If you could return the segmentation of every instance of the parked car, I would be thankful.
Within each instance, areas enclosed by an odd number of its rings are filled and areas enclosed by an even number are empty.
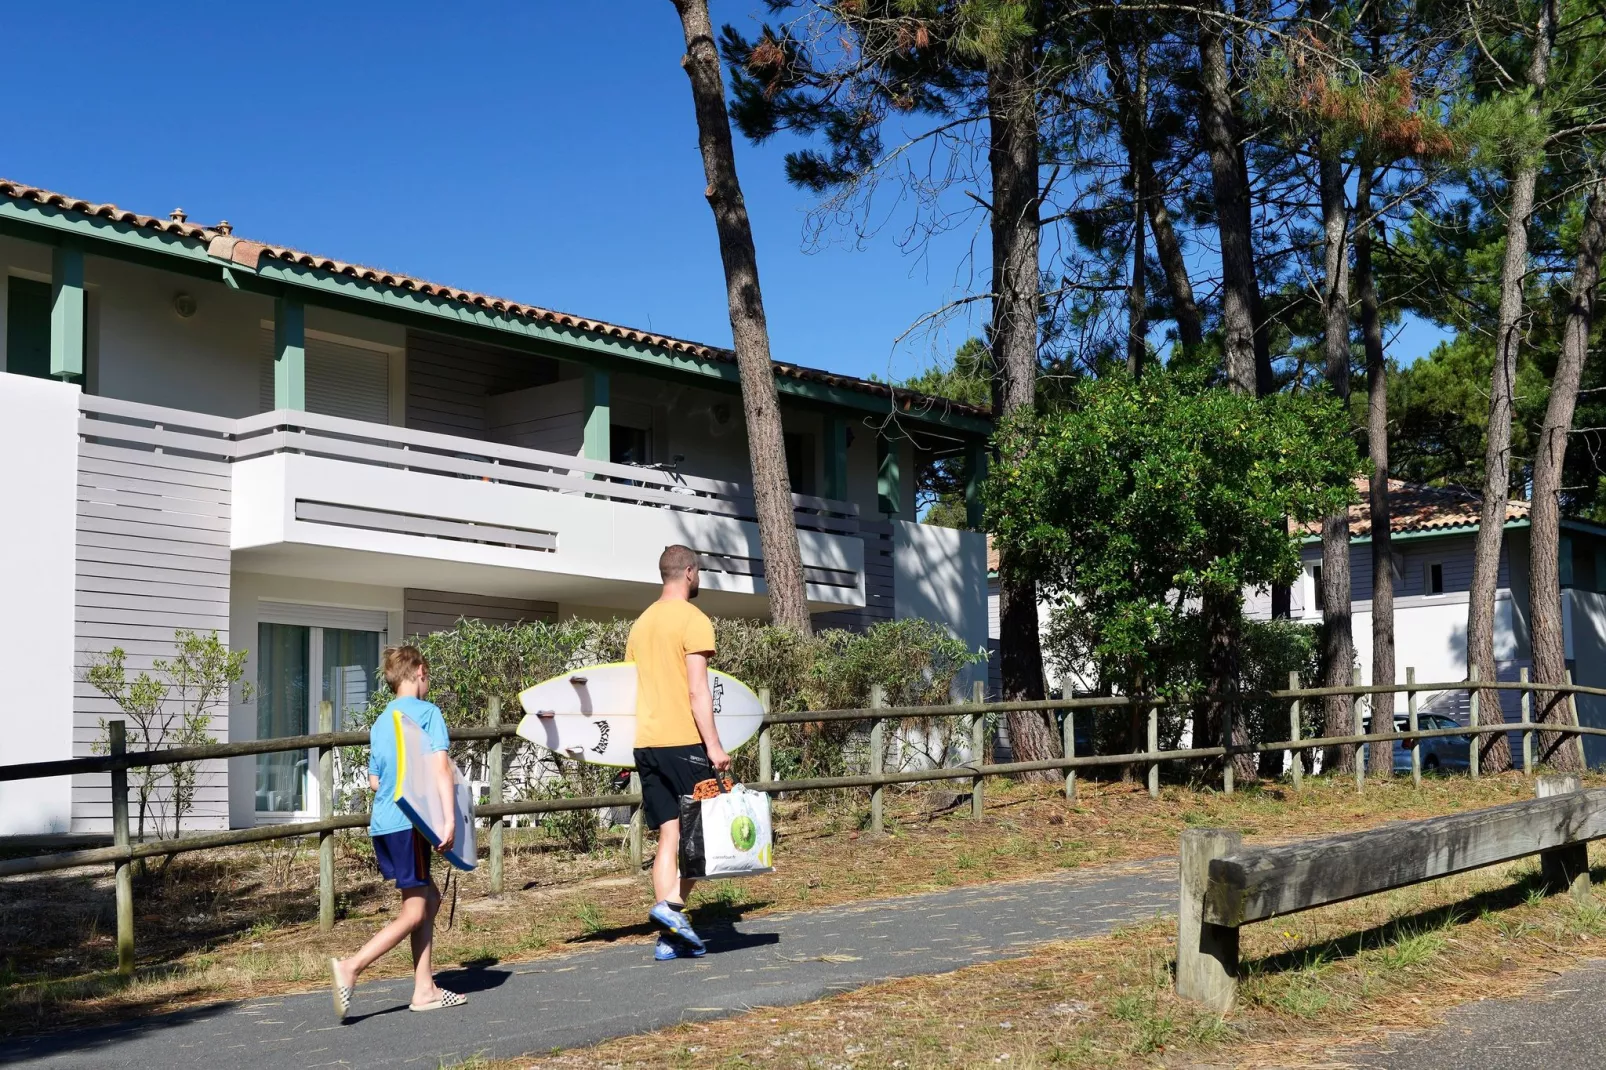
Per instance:
[[[1421,765],[1423,772],[1466,770],[1469,766],[1470,735],[1448,735],[1420,739],[1421,751]],[[1418,724],[1420,730],[1454,729],[1462,726],[1453,718],[1443,714],[1419,713]],[[1393,752],[1393,771],[1397,774],[1409,774],[1411,767],[1411,746],[1406,740],[1396,740]],[[1404,732],[1408,730],[1407,716],[1395,715],[1395,732]]]

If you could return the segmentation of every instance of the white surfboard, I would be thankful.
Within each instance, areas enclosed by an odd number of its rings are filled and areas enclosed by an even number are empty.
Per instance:
[[[627,768],[633,767],[636,732],[636,665],[628,662],[585,667],[535,685],[519,695],[525,714],[517,729],[518,735],[562,756],[581,759],[594,764]],[[724,672],[709,671],[716,727],[722,748],[730,752],[756,734],[761,726],[763,711],[757,695],[743,683]]]
[[[427,741],[420,727],[397,708],[389,711],[396,737],[397,769],[395,803],[433,847],[443,842],[446,820],[441,803]],[[470,786],[454,762],[455,794],[455,834],[453,847],[442,855],[454,866],[463,870],[474,870],[477,857],[474,830],[474,806]]]

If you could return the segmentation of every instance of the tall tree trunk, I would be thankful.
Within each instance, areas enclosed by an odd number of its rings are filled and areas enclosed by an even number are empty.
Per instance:
[[[705,0],[673,0],[682,25],[686,47],[681,63],[690,80],[706,181],[705,194],[715,219],[726,282],[730,319],[739,372],[754,483],[754,494],[771,616],[776,624],[803,636],[812,633],[785,454],[783,433],[752,234],[735,166],[718,53]]]
[[[1164,188],[1158,177],[1146,135],[1147,98],[1146,53],[1140,60],[1140,83],[1136,89],[1127,74],[1117,47],[1112,43],[1108,48],[1110,77],[1117,111],[1117,126],[1131,166],[1135,200],[1143,209],[1133,225],[1141,229],[1144,216],[1153,234],[1156,254],[1165,274],[1174,307],[1179,340],[1185,354],[1195,352],[1203,341],[1202,323],[1183,252],[1166,204]],[[1134,249],[1134,263],[1144,252],[1140,245]],[[1147,307],[1142,310],[1147,331]]]
[[[1209,157],[1222,264],[1222,326],[1227,386],[1236,392],[1259,394],[1256,347],[1256,316],[1259,304],[1253,257],[1249,191],[1234,111],[1223,21],[1207,17],[1200,20],[1198,36],[1202,90],[1198,125]],[[1207,687],[1206,726],[1229,746],[1248,742],[1238,694],[1237,633],[1242,610],[1240,593],[1205,593],[1202,609],[1209,635],[1210,682]],[[1252,754],[1234,756],[1234,775],[1252,781],[1259,765]]]
[[[1131,158],[1130,168],[1133,191],[1133,220],[1132,263],[1128,294],[1128,320],[1127,360],[1129,373],[1136,379],[1140,374],[1147,350],[1147,299],[1145,281],[1146,253],[1146,200],[1148,192],[1143,180],[1147,152],[1144,137],[1148,109],[1147,98],[1148,79],[1146,49],[1140,45],[1137,62],[1135,105],[1136,135],[1132,140],[1137,155]]]
[[[1199,128],[1210,162],[1215,211],[1222,259],[1222,324],[1226,377],[1232,389],[1247,393],[1257,393],[1255,310],[1258,303],[1258,286],[1254,269],[1249,198],[1234,114],[1223,21],[1207,17],[1200,20],[1198,35],[1201,81]]]
[[[1530,593],[1534,679],[1539,683],[1564,684],[1566,668],[1559,571],[1559,489],[1583,366],[1587,358],[1595,302],[1600,282],[1602,257],[1606,254],[1606,171],[1597,171],[1591,190],[1583,229],[1580,236],[1570,302],[1564,325],[1560,358],[1555,372],[1534,467],[1530,538]],[[1568,772],[1581,771],[1584,765],[1579,739],[1554,732],[1540,734],[1540,760]],[[1571,704],[1562,693],[1540,693],[1537,721],[1554,724],[1573,724]]]
[[[1467,662],[1482,680],[1496,680],[1493,631],[1503,530],[1510,488],[1510,454],[1516,358],[1524,312],[1524,287],[1528,258],[1528,222],[1533,211],[1537,178],[1542,161],[1537,155],[1521,159],[1513,177],[1507,213],[1506,246],[1502,269],[1496,353],[1492,374],[1480,521],[1476,537],[1467,626]],[[1554,0],[1542,0],[1527,80],[1535,95],[1529,107],[1530,118],[1539,121],[1541,95],[1548,79],[1549,61],[1554,39]],[[1482,765],[1493,772],[1510,768],[1509,746],[1503,733],[1483,738]],[[1497,724],[1504,721],[1498,690],[1480,691],[1480,724]]]
[[[1369,491],[1372,573],[1372,684],[1379,687],[1396,685],[1393,566],[1389,488],[1389,455],[1386,366],[1380,305],[1373,270],[1373,227],[1371,198],[1375,179],[1374,162],[1368,157],[1361,161],[1358,175],[1354,233],[1355,275],[1360,298],[1362,329],[1367,365],[1368,409],[1368,445],[1372,468]],[[1370,746],[1367,771],[1373,776],[1386,777],[1392,775],[1393,743],[1380,741]],[[1392,731],[1395,695],[1373,696],[1373,731]]]
[[[1165,274],[1172,301],[1180,343],[1185,354],[1193,353],[1203,344],[1203,326],[1183,252],[1166,204],[1165,191],[1160,183],[1151,158],[1145,155],[1141,174],[1150,229],[1153,233],[1156,255]]]
[[[1232,389],[1264,396],[1273,389],[1269,348],[1253,254],[1250,191],[1246,159],[1239,135],[1228,58],[1224,19],[1201,17],[1198,32],[1201,83],[1199,131],[1209,159],[1222,265],[1221,322],[1227,382]],[[1273,618],[1284,619],[1291,615],[1290,589],[1277,584],[1272,590]],[[1216,0],[1212,10],[1220,11],[1220,0]]]
[[[1039,185],[1039,119],[1036,81],[1037,55],[1033,40],[1016,42],[987,71],[990,132],[989,160],[993,186],[992,238],[993,314],[990,340],[995,371],[994,410],[1002,419],[1034,406],[1038,356],[1040,190]],[[1030,701],[1045,698],[1036,585],[1013,568],[1010,549],[1002,549],[1000,607],[1001,676],[1005,701]],[[1018,710],[1007,715],[1011,748],[1016,761],[1044,760],[1059,756],[1059,743],[1045,713]],[[1051,772],[1026,777],[1045,782],[1059,779]]]
[[[1337,145],[1329,145],[1317,138],[1320,201],[1324,234],[1323,346],[1326,379],[1336,396],[1347,401],[1350,393],[1350,330],[1348,262],[1348,215],[1342,162]],[[1350,687],[1354,682],[1349,518],[1347,508],[1322,519],[1322,573],[1324,657],[1324,685],[1329,688]],[[1353,734],[1351,696],[1335,695],[1325,699],[1325,732],[1332,737]],[[1349,747],[1330,748],[1323,767],[1334,772],[1353,769],[1355,751]]]

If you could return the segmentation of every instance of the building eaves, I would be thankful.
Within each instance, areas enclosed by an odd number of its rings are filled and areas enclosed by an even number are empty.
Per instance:
[[[702,360],[735,365],[735,352],[723,348],[548,309],[543,307],[440,284],[415,276],[312,254],[292,247],[259,242],[236,236],[227,222],[205,227],[182,218],[159,218],[130,211],[109,203],[95,203],[15,181],[0,179],[0,196],[112,222],[146,232],[184,238],[205,244],[210,256],[254,272],[265,261],[273,261],[447,301],[498,314],[566,328]],[[922,418],[940,419],[946,414],[990,421],[990,409],[894,388],[889,384],[778,361],[772,363],[777,376],[887,399],[890,411]]]

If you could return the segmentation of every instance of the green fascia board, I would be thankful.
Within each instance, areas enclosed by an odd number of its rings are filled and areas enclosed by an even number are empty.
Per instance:
[[[446,299],[330,273],[279,260],[264,260],[254,273],[240,265],[212,258],[201,241],[31,202],[0,198],[0,232],[54,246],[70,235],[83,240],[87,252],[222,282],[226,268],[240,287],[280,298],[291,288],[302,291],[305,303],[337,308],[426,330],[467,332],[481,341],[523,341],[523,348],[549,357],[598,364],[610,370],[641,372],[643,364],[709,385],[710,380],[739,391],[739,371],[734,363],[716,361],[573,328],[516,317]],[[844,409],[884,416],[891,411],[886,398],[785,376],[775,377],[780,395],[826,409]],[[992,421],[981,416],[934,412],[897,414],[901,418],[971,436],[991,436]]]
[[[1462,536],[1476,532],[1479,525],[1475,522],[1428,530],[1392,533],[1391,542],[1406,541],[1442,537]],[[1525,529],[1530,527],[1530,521],[1524,519],[1508,521],[1504,526],[1504,530]],[[1304,545],[1320,544],[1321,538],[1320,534],[1309,534],[1302,537],[1300,541]],[[1371,535],[1353,536],[1350,541],[1352,545],[1369,544],[1373,541]],[[1563,521],[1562,526],[1567,527],[1571,522]]]

